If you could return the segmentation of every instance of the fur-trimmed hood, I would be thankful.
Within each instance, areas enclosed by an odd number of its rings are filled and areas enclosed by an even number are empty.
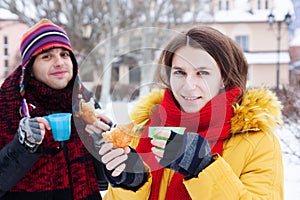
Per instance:
[[[233,105],[234,115],[231,121],[231,133],[233,134],[253,132],[259,131],[268,132],[273,130],[273,129],[282,125],[282,117],[281,113],[282,107],[281,103],[275,94],[266,88],[259,88],[257,89],[248,89],[243,96],[241,103]],[[164,94],[164,90],[153,89],[151,93],[141,98],[132,111],[130,117],[139,127],[144,127],[149,120],[151,114],[155,111],[162,100]]]

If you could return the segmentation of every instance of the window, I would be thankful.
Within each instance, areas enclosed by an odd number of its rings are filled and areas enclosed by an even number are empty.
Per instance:
[[[269,9],[269,5],[268,2],[269,4],[268,0],[266,0],[265,3],[265,9]]]
[[[131,67],[129,67],[130,73],[130,83],[139,83],[141,80],[141,76],[140,67],[129,66]]]
[[[242,36],[236,36],[235,39],[236,41],[239,45],[244,51],[248,51],[249,49],[249,37],[244,35],[240,35]]]
[[[300,60],[300,52],[297,52],[297,56],[296,59],[299,60]]]
[[[119,67],[121,66],[116,66],[112,67],[112,78],[111,76],[112,81],[118,82],[120,77],[119,78],[120,74],[120,68]]]
[[[8,44],[8,37],[6,36],[4,36],[4,44]]]
[[[222,9],[222,1],[220,0],[218,2],[218,10],[221,11]]]
[[[5,70],[7,70],[9,66],[8,60],[7,59],[4,61],[5,65]]]
[[[229,4],[229,0],[226,0],[226,10],[229,10],[230,8]]]
[[[259,0],[257,2],[257,9],[260,10],[261,8],[261,1]]]

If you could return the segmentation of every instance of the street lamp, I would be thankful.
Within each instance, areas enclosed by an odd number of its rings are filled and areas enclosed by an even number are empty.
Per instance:
[[[283,20],[279,20],[275,21],[275,17],[271,12],[268,16],[268,22],[271,27],[273,27],[273,25],[276,21],[277,25],[277,29],[278,27],[277,34],[277,60],[276,77],[276,89],[279,89],[280,81],[280,54],[281,48],[280,50],[281,36],[281,26],[282,22],[285,22],[288,27],[291,22],[291,14],[290,16],[289,12],[285,15]]]

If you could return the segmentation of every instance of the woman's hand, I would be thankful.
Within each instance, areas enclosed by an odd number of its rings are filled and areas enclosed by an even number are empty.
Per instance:
[[[157,137],[159,136],[168,139],[164,140],[153,139],[151,142],[155,147],[152,148],[152,152],[154,153],[156,158],[161,166],[165,167],[180,173],[184,175],[186,179],[190,178],[195,177],[204,169],[208,166],[214,161],[211,154],[211,150],[209,145],[206,139],[200,135],[196,133],[186,133],[182,135],[176,133],[172,131],[162,131],[158,130],[153,137]]]
[[[104,143],[101,148],[100,147],[99,153],[102,157],[101,160],[109,171],[112,171],[112,176],[115,177],[119,176],[125,169],[126,165],[125,162],[128,158],[128,153],[130,153],[130,148],[128,147],[124,148],[126,149],[120,148],[113,148],[113,144],[111,143]]]
[[[151,149],[156,158],[159,163],[161,159],[162,159],[164,154],[164,150],[166,146],[169,136],[170,138],[171,132],[172,131],[166,130],[156,130],[154,133],[154,137],[151,141],[151,144],[156,147],[152,147]]]

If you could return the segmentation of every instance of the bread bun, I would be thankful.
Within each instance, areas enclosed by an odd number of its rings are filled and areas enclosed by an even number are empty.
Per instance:
[[[95,102],[93,98],[90,98],[89,102],[84,102],[84,100],[81,101],[80,106],[80,111],[81,109],[80,115],[84,121],[85,122],[88,124],[92,124],[98,120],[96,116],[96,114],[101,114],[103,111],[100,109],[95,109]]]
[[[102,135],[105,142],[109,142],[113,143],[113,147],[116,148],[124,148],[128,147],[132,140],[133,136],[134,123],[132,122],[130,122],[130,123],[122,125],[118,125],[110,131],[103,132]]]

